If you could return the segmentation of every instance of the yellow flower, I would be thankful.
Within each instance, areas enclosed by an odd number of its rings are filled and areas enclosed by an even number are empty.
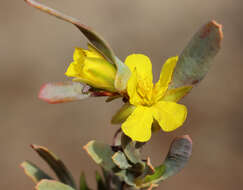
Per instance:
[[[114,83],[116,75],[116,67],[105,59],[102,54],[99,53],[96,49],[91,46],[88,46],[90,50],[85,50],[80,48],[76,48],[74,52],[73,59],[73,61],[69,66],[65,74],[66,75],[70,77],[74,77],[73,81],[81,82],[85,83],[93,87],[110,91],[112,92],[115,91]]]
[[[122,129],[125,134],[135,141],[146,142],[151,138],[151,130],[152,124],[155,119],[161,127],[163,131],[168,132],[172,131],[176,129],[182,125],[186,118],[187,114],[187,108],[183,105],[176,103],[179,100],[186,94],[189,92],[192,87],[191,86],[187,86],[174,89],[168,89],[169,84],[171,81],[173,72],[177,62],[178,57],[173,57],[168,59],[163,66],[161,72],[159,81],[154,85],[153,83],[152,66],[150,60],[147,56],[140,54],[132,54],[126,58],[125,64],[128,66],[132,73],[127,85],[127,92],[129,96],[129,101],[133,109],[129,108],[128,112],[132,112],[125,121],[122,125]],[[123,115],[127,115],[123,113],[125,109],[121,109]],[[123,121],[121,118],[117,117],[119,121]],[[113,120],[116,121],[116,120],[113,116]]]

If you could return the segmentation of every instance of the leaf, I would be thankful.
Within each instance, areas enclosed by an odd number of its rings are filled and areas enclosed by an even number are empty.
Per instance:
[[[96,175],[97,189],[100,190],[107,190],[108,189],[105,184],[102,178],[98,172],[96,170]]]
[[[192,142],[191,138],[187,135],[183,135],[185,136],[175,138],[172,143],[168,154],[164,163],[165,167],[165,171],[162,177],[163,177],[163,181],[164,180],[169,177],[174,175],[180,171],[185,165],[188,161],[191,155],[192,151]]]
[[[134,175],[133,177],[132,173],[127,170],[120,170],[122,171],[116,172],[116,175],[122,179],[124,182],[125,180],[125,183],[133,187],[136,187],[136,184],[134,182]]]
[[[114,54],[108,43],[100,36],[89,27],[82,24],[76,19],[66,15],[49,7],[37,2],[38,1],[32,0],[25,0],[29,5],[38,9],[42,11],[58,18],[59,19],[63,20],[72,24],[76,26],[94,46],[97,49],[106,57],[111,60],[114,64],[115,61]]]
[[[209,70],[213,59],[216,56],[220,49],[223,37],[222,26],[215,21],[211,21],[203,26],[193,37],[189,43],[180,56],[173,75],[172,84],[170,87],[173,88],[179,87],[187,85],[193,85],[201,81],[205,76]]]
[[[72,176],[64,164],[56,155],[51,152],[46,148],[41,146],[35,145],[31,145],[31,146],[39,155],[40,156],[46,161],[48,165],[52,168],[59,179],[60,181],[76,189],[76,186]]]
[[[52,83],[48,83],[43,85],[40,90],[38,97],[43,100],[47,102],[52,104],[68,102],[80,100],[84,99],[91,96],[91,93],[87,92],[84,93],[85,88],[86,86],[80,83],[76,82],[54,82]]]
[[[37,190],[74,190],[73,188],[69,186],[64,184],[57,181],[51,180],[42,180],[37,184],[36,189]]]
[[[95,141],[91,141],[86,145],[85,144],[84,148],[92,159],[98,164],[105,169],[109,171],[110,171],[117,166],[112,162],[112,157],[114,153],[109,145],[102,143],[100,143]]]
[[[77,27],[84,35],[96,49],[108,59],[111,63],[115,64],[117,68],[117,72],[115,82],[115,88],[120,91],[122,91],[126,89],[126,85],[131,73],[128,67],[123,63],[115,56],[113,51],[108,43],[99,35],[95,32],[89,27],[82,24],[77,19],[73,18],[53,9],[46,6],[33,0],[25,0],[29,5],[38,9],[42,11],[58,18],[67,22],[71,23]]]
[[[39,168],[34,164],[28,161],[26,161],[20,164],[22,165],[19,165],[23,168],[26,175],[31,178],[34,183],[37,183],[43,179],[52,179],[52,178]]]
[[[80,190],[91,190],[88,186],[86,182],[86,179],[84,173],[82,173],[80,177]]]
[[[159,182],[164,180],[171,176],[172,176],[178,173],[185,165],[188,161],[191,155],[192,149],[192,142],[189,136],[187,135],[183,135],[185,136],[175,138],[171,144],[171,146],[164,163],[159,166],[155,168],[155,172],[151,175],[147,175],[143,180],[139,179],[139,178],[135,180],[138,187],[148,187]]]
[[[126,157],[123,152],[119,151],[115,153],[112,157],[113,162],[121,169],[127,169],[131,167],[132,167],[128,162],[126,158]]]
[[[133,164],[139,164],[137,163],[144,164],[141,159],[140,156],[140,154],[139,147],[137,147],[138,143],[136,141],[132,141],[129,137],[124,134],[123,133],[121,140],[123,150],[125,154],[128,158]]]

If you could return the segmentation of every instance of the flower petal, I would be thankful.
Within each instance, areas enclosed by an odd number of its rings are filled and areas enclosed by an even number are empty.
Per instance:
[[[141,95],[140,97],[137,91],[137,83],[138,83],[137,79],[137,75],[136,68],[135,70],[128,81],[127,86],[127,91],[130,98],[129,97],[129,102],[134,105],[137,105],[142,104],[142,100],[143,102]]]
[[[144,142],[148,141],[151,137],[151,127],[153,120],[152,112],[151,108],[146,107],[142,106],[137,106],[134,111],[122,125],[122,129],[124,133],[128,136],[134,141]]]
[[[171,81],[173,73],[174,70],[178,59],[178,56],[174,57],[172,57],[168,59],[167,60],[164,64],[161,71],[160,76],[160,78],[158,82],[156,83],[154,91],[155,91],[156,99],[160,99],[165,93],[168,88],[169,84]]]
[[[162,99],[164,101],[170,101],[177,102],[190,92],[190,90],[194,87],[192,86],[184,86],[182,87],[181,87],[173,89],[168,90],[165,95]]]
[[[88,58],[89,57],[97,58],[106,59],[104,57],[92,44],[88,43],[88,50],[84,50]]]
[[[66,76],[71,77],[80,77],[80,75],[82,72],[82,68],[81,64],[78,63],[80,62],[72,62],[69,66],[66,72],[65,73]]]
[[[73,60],[76,61],[80,61],[84,60],[86,56],[84,50],[81,48],[75,48],[73,55]]]
[[[142,80],[144,79],[152,83],[153,79],[152,70],[152,65],[150,59],[146,56],[142,54],[132,54],[128,56],[125,61],[125,64],[128,66],[132,73],[136,70],[139,81],[140,79]]]
[[[126,58],[125,63],[129,68],[131,70],[132,74],[128,81],[127,86],[127,91],[130,98],[130,103],[135,105],[142,104],[143,99],[151,99],[153,86],[152,63],[151,65],[150,59],[146,56],[141,54],[134,54],[130,55]]]
[[[161,101],[157,103],[152,107],[153,109],[153,116],[155,120],[157,120],[163,131],[168,132],[172,131],[176,129],[182,125],[186,119],[187,113],[187,109],[184,105],[178,104],[174,102],[169,102]]]

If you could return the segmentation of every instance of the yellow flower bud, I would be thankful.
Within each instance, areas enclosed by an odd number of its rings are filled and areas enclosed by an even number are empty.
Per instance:
[[[69,66],[65,74],[66,75],[70,77],[74,77],[74,81],[82,82],[87,84],[93,87],[110,91],[114,92],[116,90],[114,86],[114,84],[116,73],[116,67],[112,64],[107,61],[99,52],[90,46],[89,45],[89,50],[85,50],[80,48],[76,48],[74,52],[73,59],[73,61]]]

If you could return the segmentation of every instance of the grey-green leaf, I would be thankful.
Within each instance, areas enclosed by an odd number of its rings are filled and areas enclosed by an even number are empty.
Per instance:
[[[84,92],[84,90],[86,86],[85,85],[78,82],[54,82],[50,83],[47,83],[42,86],[39,93],[38,97],[43,100],[49,103],[54,104],[59,103],[70,102],[80,100],[87,98],[91,96],[91,93],[89,92]]]
[[[127,169],[131,167],[132,167],[128,162],[127,158],[126,157],[123,152],[119,151],[115,153],[112,157],[113,162],[121,169]]]
[[[102,143],[97,142],[95,141],[91,141],[86,145],[85,144],[84,148],[92,159],[98,164],[105,169],[109,171],[116,167],[112,159],[112,157],[114,153],[109,145]]]
[[[175,138],[172,143],[168,154],[164,163],[165,167],[165,171],[163,175],[163,180],[169,177],[174,175],[180,171],[185,165],[188,161],[191,155],[192,151],[192,141],[188,135],[186,135],[184,136]]]
[[[28,161],[23,161],[25,162],[21,163],[21,167],[23,168],[26,175],[31,178],[31,180],[35,183],[37,183],[43,179],[52,179],[52,178],[38,167],[34,164]]]
[[[116,175],[120,178],[122,178],[120,179],[126,182],[126,184],[127,184],[131,186],[136,187],[136,184],[134,182],[134,177],[132,173],[130,171],[126,170],[122,170],[116,173]]]
[[[29,5],[38,9],[42,11],[58,18],[65,21],[70,23],[76,26],[85,36],[101,53],[111,61],[114,63],[115,63],[115,57],[113,52],[108,43],[99,35],[95,32],[89,27],[82,24],[76,19],[66,15],[49,7],[37,2],[38,1],[32,0],[25,0]]]
[[[73,178],[71,174],[62,161],[53,153],[46,148],[42,146],[34,145],[32,145],[32,147],[47,163],[53,170],[61,182],[62,182],[76,189],[76,185]]]
[[[222,27],[215,21],[211,21],[203,26],[193,37],[189,43],[180,56],[173,75],[172,83],[170,88],[174,88],[187,85],[193,85],[201,81],[205,76],[209,70],[213,59],[216,56],[220,49],[223,36]]]
[[[148,187],[152,184],[157,184],[157,183],[166,179],[169,177],[174,175],[178,173],[185,165],[188,161],[191,155],[192,151],[192,141],[188,135],[183,135],[185,136],[175,138],[171,144],[171,146],[164,163],[159,166],[155,168],[155,172],[151,175],[147,175],[143,180],[140,179],[136,180],[136,184],[141,187]]]
[[[128,158],[133,164],[144,164],[141,159],[140,156],[141,156],[140,153],[139,147],[136,146],[138,146],[138,142],[134,141],[132,141],[129,137],[124,134],[122,134],[121,141],[122,147],[125,154]]]
[[[36,189],[37,190],[76,190],[72,188],[72,187],[57,181],[51,180],[42,180],[37,184]]]

